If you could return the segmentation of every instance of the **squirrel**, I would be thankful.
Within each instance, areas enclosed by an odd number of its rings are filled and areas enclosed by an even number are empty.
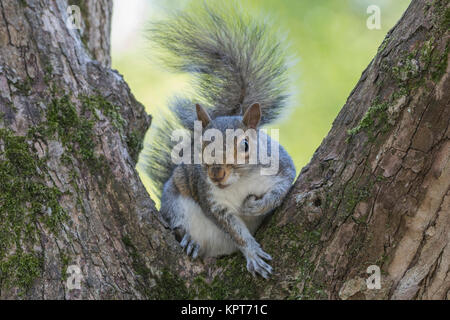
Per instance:
[[[277,35],[270,33],[267,24],[258,22],[239,12],[210,8],[205,5],[204,10],[197,10],[193,13],[180,12],[165,20],[153,23],[150,29],[150,40],[159,48],[164,63],[175,71],[191,73],[195,81],[196,95],[193,99],[175,98],[169,105],[171,116],[161,120],[160,126],[155,130],[144,158],[147,166],[146,170],[154,185],[154,191],[161,200],[160,215],[174,232],[183,249],[194,259],[198,257],[216,257],[241,251],[246,259],[247,270],[254,275],[258,274],[267,279],[272,274],[272,268],[266,261],[271,260],[271,256],[263,250],[253,236],[263,220],[281,204],[296,177],[296,169],[290,156],[280,144],[265,133],[260,127],[275,120],[285,106],[287,98],[287,67],[285,53]],[[201,122],[202,134],[211,128],[225,134],[227,129],[255,130],[253,134],[237,135],[233,143],[245,159],[244,163],[237,163],[236,151],[233,159],[208,163],[185,163],[175,164],[172,160],[172,150],[175,144],[170,133],[177,128],[183,128],[193,133],[195,120]],[[255,163],[249,163],[250,145],[256,146],[257,153],[261,152],[260,140],[261,136],[270,146],[267,152],[277,151],[278,170],[274,175],[261,174],[261,169],[268,166],[257,159]],[[208,146],[208,141],[202,141],[202,152]]]

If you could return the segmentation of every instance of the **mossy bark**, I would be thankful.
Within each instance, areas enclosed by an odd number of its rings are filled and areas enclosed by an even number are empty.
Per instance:
[[[0,178],[0,298],[66,299],[87,298],[144,298],[145,278],[133,268],[133,256],[123,238],[127,238],[141,254],[140,262],[152,265],[154,274],[163,267],[166,248],[170,242],[163,239],[168,233],[158,221],[154,207],[134,168],[144,134],[150,124],[150,118],[135,99],[121,76],[109,68],[109,26],[112,8],[112,1],[80,1],[84,5],[82,30],[69,29],[66,23],[68,3],[64,1],[5,1],[0,1]],[[81,290],[67,290],[67,270],[70,265],[80,266],[83,277]],[[100,28],[91,27],[102,21],[106,24]]]
[[[449,19],[449,1],[414,0],[399,22],[389,33],[336,119],[329,133],[299,176],[283,205],[256,235],[263,248],[273,256],[274,277],[268,281],[250,276],[241,255],[193,262],[183,255],[173,236],[163,225],[134,168],[143,137],[151,121],[118,73],[109,69],[109,20],[111,16],[111,2],[76,1],[82,8],[84,32],[68,29],[66,24],[68,3],[64,1],[38,0],[19,1],[3,0],[0,7],[0,172],[2,187],[0,217],[0,246],[0,298],[115,299],[178,298],[375,299],[446,299],[450,289],[449,268],[450,200],[450,138]],[[381,289],[368,290],[365,281],[369,264],[381,267]],[[68,290],[66,268],[78,264],[82,273],[81,290]],[[96,17],[105,23],[105,28],[94,28]]]

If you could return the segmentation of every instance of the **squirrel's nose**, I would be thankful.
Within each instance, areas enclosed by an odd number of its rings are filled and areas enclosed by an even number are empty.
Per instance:
[[[216,181],[218,181],[222,180],[225,176],[225,171],[222,167],[218,166],[216,167],[212,167],[211,170],[211,178]]]

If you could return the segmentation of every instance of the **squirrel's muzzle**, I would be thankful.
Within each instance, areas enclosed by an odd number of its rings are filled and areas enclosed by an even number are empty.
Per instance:
[[[212,166],[210,172],[210,178],[213,180],[218,182],[222,180],[225,176],[225,169],[220,166]]]
[[[223,184],[227,179],[229,175],[230,171],[230,169],[225,165],[213,165],[209,167],[208,168],[208,174],[211,181],[217,184]]]

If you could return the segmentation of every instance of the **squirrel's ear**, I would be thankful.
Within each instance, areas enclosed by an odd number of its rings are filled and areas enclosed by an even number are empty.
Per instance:
[[[255,129],[259,123],[261,118],[261,109],[259,103],[255,103],[249,107],[245,113],[243,117],[243,122],[247,127]]]
[[[197,117],[202,123],[203,128],[205,128],[211,120],[210,116],[208,114],[205,109],[198,104],[196,104],[196,107]]]

